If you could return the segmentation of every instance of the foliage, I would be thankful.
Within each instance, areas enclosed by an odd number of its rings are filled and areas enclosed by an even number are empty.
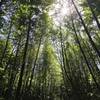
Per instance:
[[[49,14],[49,8],[53,6],[50,6],[55,3],[56,0],[1,0],[0,3],[0,100],[41,100],[100,100],[100,84],[99,86],[100,80],[100,21],[100,6],[99,8],[100,0],[70,0],[69,4],[72,8],[68,7],[70,13],[73,7],[73,13],[65,16],[64,18],[64,22],[61,22],[58,26],[54,24],[54,20]]]

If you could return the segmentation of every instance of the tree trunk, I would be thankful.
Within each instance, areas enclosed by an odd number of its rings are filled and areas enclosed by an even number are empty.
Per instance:
[[[100,58],[100,51],[99,51],[91,37],[87,27],[85,24],[83,19],[79,11],[78,10],[78,9],[73,0],[71,0],[76,10],[76,11],[78,14],[82,24],[88,37],[91,44],[95,51],[98,55]]]
[[[98,19],[95,13],[89,0],[87,0],[87,2],[91,11],[95,21],[96,21],[97,25],[100,31],[100,24]]]
[[[26,59],[28,47],[29,39],[30,32],[31,26],[31,19],[29,19],[28,31],[27,32],[27,37],[24,50],[23,60],[21,70],[19,77],[18,85],[17,88],[15,98],[16,100],[20,100],[20,96],[22,83],[23,76],[25,67]]]
[[[72,26],[75,33],[76,39],[78,43],[80,50],[81,51],[83,56],[88,68],[91,75],[97,87],[97,89],[100,89],[99,85],[96,80],[94,76],[90,67],[90,65],[83,50],[82,48],[79,40],[77,34],[74,24],[73,19],[72,20]]]

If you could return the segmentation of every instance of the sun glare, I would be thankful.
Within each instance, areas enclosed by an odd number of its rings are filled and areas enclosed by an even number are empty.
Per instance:
[[[55,4],[53,4],[50,10],[49,15],[52,16],[53,19],[56,25],[60,25],[58,24],[62,22],[64,17],[67,15],[69,15],[69,13],[70,13],[68,8],[69,8],[68,0],[57,0]]]

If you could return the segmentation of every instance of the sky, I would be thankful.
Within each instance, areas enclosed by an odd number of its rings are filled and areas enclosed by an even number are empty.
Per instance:
[[[55,24],[59,26],[61,23],[62,25],[64,21],[63,20],[65,17],[70,15],[71,14],[76,12],[76,11],[73,5],[71,0],[56,0],[56,4],[55,2],[51,7],[50,12],[49,10],[49,15],[52,16],[53,20],[54,20]],[[81,11],[81,9],[79,5],[77,0],[74,0],[75,4],[77,5],[79,10]]]
[[[49,12],[49,15],[52,16],[52,17],[54,21],[56,25],[57,23],[57,25],[62,22],[64,17],[66,16],[64,15],[69,15],[70,12],[69,11],[68,6],[69,8],[68,0],[57,0],[55,4],[53,4]]]

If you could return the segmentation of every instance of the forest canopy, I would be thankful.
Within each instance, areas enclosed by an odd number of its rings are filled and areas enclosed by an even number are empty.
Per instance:
[[[0,100],[100,100],[100,41],[100,0],[0,0]]]

